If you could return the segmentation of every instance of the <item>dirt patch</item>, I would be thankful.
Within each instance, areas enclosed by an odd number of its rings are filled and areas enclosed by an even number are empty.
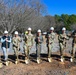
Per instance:
[[[0,69],[0,75],[76,75],[76,63],[75,62],[71,63],[69,60],[69,57],[66,57],[66,61],[63,63],[60,62],[60,58],[59,55],[52,55],[53,60],[52,61],[51,63],[48,62],[46,56],[48,55],[42,55],[42,59],[41,57],[42,61],[40,64],[38,64],[36,63],[36,59],[35,55],[32,55],[30,58],[30,64],[26,65],[24,62],[24,56],[20,56],[19,59],[20,57],[20,63],[16,65],[15,63],[14,65],[14,59],[12,58],[14,58],[12,54],[10,58],[11,59],[10,62],[9,66],[5,66],[4,64],[2,69]]]

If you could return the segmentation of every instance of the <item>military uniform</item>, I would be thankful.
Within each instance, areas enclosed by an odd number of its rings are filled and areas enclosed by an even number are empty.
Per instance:
[[[68,40],[69,39],[66,34],[67,33],[62,33],[64,34],[60,34],[58,37],[60,49],[61,60],[63,63],[64,59],[63,52],[66,47],[66,40]]]
[[[43,39],[42,35],[38,36],[37,36],[35,40],[36,42],[36,50],[37,58],[37,62],[40,63],[41,61],[40,56],[41,58],[40,54],[41,52],[41,48],[43,40]]]
[[[51,57],[53,45],[55,36],[55,33],[53,32],[49,34],[48,33],[47,42],[48,54],[48,61],[51,62]]]
[[[32,46],[33,46],[34,38],[32,34],[30,33],[31,34],[27,33],[29,34],[25,34],[24,43],[24,47],[25,59],[25,63],[28,64],[29,62],[29,52]]]
[[[19,36],[15,37],[13,37],[13,41],[12,39],[13,43],[13,48],[16,58],[15,64],[16,62],[16,65],[19,61],[18,57],[20,48],[20,42],[21,40]]]
[[[73,62],[75,56],[76,50],[76,34],[73,36],[72,47],[71,57],[70,61]]]

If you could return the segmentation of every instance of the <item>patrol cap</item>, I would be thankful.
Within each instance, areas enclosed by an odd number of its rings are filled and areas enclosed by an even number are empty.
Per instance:
[[[54,30],[54,27],[51,27],[50,30]]]
[[[39,28],[37,32],[41,32],[41,30]]]
[[[31,31],[32,30],[30,27],[27,29]]]
[[[16,30],[14,34],[18,34],[18,30],[17,32]]]
[[[5,29],[4,34],[8,34],[8,31],[6,30]]]
[[[65,31],[67,29],[64,27],[61,29]]]

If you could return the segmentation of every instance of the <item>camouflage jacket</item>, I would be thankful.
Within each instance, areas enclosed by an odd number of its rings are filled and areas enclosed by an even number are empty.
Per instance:
[[[27,46],[32,46],[34,42],[34,38],[32,34],[27,34],[26,36],[25,34],[24,41]]]
[[[54,41],[55,37],[55,33],[54,32],[47,35],[47,44],[52,44]]]
[[[13,43],[13,47],[19,48],[20,46],[20,42],[21,40],[19,36],[17,37],[13,37],[12,41]]]
[[[65,41],[69,39],[69,38],[66,34],[65,32],[64,34],[60,34],[58,37],[59,43],[61,43],[65,44],[67,42]]]

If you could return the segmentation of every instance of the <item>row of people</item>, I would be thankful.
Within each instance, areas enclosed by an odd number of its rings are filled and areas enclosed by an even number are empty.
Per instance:
[[[29,53],[34,43],[34,35],[31,33],[32,29],[30,28],[28,28],[28,30],[25,34],[24,40],[24,44],[23,48],[24,48],[25,59],[25,63],[28,64],[29,62]],[[1,38],[2,48],[5,59],[6,66],[8,66],[9,63],[8,58],[8,52],[10,47],[11,39],[9,35],[8,36],[8,31],[4,31],[4,34]],[[52,51],[54,40],[56,36],[54,32],[54,27],[51,27],[50,29],[50,33],[46,34],[45,34],[47,39],[46,43],[47,45],[48,57],[48,61],[51,62],[52,62],[52,58],[51,57]],[[59,34],[58,38],[59,42],[60,49],[61,61],[62,62],[64,62],[64,57],[63,53],[66,46],[66,40],[70,39],[69,38],[66,34],[66,28],[63,27],[62,30],[62,34]],[[18,31],[14,31],[16,32],[14,34],[16,35],[12,38],[13,48],[14,52],[16,57],[15,64],[18,64],[19,60],[18,55],[19,57],[20,44],[21,40],[19,36],[18,35]],[[37,34],[35,38],[36,46],[36,48],[37,52],[36,50],[37,58],[37,63],[39,64],[41,61],[40,56],[42,43],[43,41],[43,37],[41,33],[41,32],[40,28],[37,32]],[[72,50],[71,58],[70,60],[72,63],[75,56],[76,39],[76,33],[73,37]],[[0,63],[0,67],[2,65],[1,61]]]

